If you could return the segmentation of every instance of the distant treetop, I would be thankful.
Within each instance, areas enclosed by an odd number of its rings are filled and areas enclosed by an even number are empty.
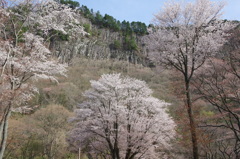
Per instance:
[[[135,33],[138,35],[143,35],[147,34],[147,27],[145,23],[141,22],[134,22],[136,21],[131,22],[125,21],[125,20],[121,22],[120,21],[115,19],[113,16],[106,14],[103,17],[99,11],[95,12],[91,9],[84,5],[80,6],[79,2],[74,1],[70,0],[60,0],[61,5],[62,4],[65,4],[74,9],[78,9],[83,16],[89,19],[94,24],[100,27],[101,28],[108,28],[113,31],[120,31],[124,32],[125,35],[132,35],[130,34]]]

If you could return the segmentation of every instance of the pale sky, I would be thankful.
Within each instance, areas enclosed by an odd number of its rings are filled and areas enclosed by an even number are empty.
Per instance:
[[[124,20],[129,21],[139,21],[144,22],[147,24],[151,23],[151,21],[153,18],[153,14],[157,13],[161,8],[164,2],[168,1],[166,0],[76,0],[81,3],[79,4],[82,5],[86,5],[89,9],[93,9],[95,11],[93,12],[100,11],[101,15],[108,14],[112,16],[116,19],[122,21]],[[224,0],[227,4],[223,11],[224,11],[224,13],[222,17],[223,19],[234,20],[240,20],[240,0]],[[192,0],[186,0],[189,1],[194,1]],[[219,0],[213,0],[216,1],[221,1]]]

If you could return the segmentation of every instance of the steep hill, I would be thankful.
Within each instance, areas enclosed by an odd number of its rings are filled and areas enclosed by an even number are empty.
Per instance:
[[[121,60],[128,61],[132,63],[139,63],[147,66],[149,65],[147,49],[143,41],[143,35],[147,35],[145,24],[140,22],[133,22],[131,23],[124,21],[121,23],[117,21],[112,17],[108,15],[102,16],[98,12],[91,16],[82,11],[83,9],[78,12],[78,18],[82,26],[83,24],[85,31],[89,33],[89,35],[83,38],[78,37],[70,38],[60,35],[51,39],[51,49],[53,49],[57,57],[58,57],[63,61],[67,62],[71,61],[75,57],[85,57],[93,59],[116,59]],[[102,17],[102,21],[97,23],[96,20],[97,16]],[[118,25],[118,29],[114,28],[110,24],[112,23]],[[139,28],[144,28],[142,32]],[[83,6],[85,9],[86,11],[86,6]],[[95,20],[92,19],[95,18]]]

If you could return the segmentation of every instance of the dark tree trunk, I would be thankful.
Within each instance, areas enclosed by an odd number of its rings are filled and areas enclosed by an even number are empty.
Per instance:
[[[9,118],[11,115],[11,102],[10,102],[6,109],[4,111],[2,118],[0,122],[1,122],[0,125],[0,131],[1,135],[0,133],[1,138],[0,143],[0,159],[4,158],[3,157],[6,146],[7,137],[8,123]]]
[[[185,79],[186,95],[186,99],[187,111],[190,124],[190,128],[192,144],[193,158],[195,159],[199,159],[198,148],[198,144],[196,130],[196,126],[193,114],[192,108],[192,104],[190,90],[190,83],[189,81]]]

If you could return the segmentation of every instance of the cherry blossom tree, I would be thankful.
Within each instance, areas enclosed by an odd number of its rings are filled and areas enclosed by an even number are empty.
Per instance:
[[[37,24],[36,28],[42,31],[43,31],[43,35],[45,36],[46,41],[50,39],[52,37],[56,35],[56,33],[54,34],[51,32],[54,31],[61,32],[62,34],[66,34],[70,35],[70,38],[74,38],[83,35],[87,34],[84,30],[84,29],[80,24],[77,18],[76,10],[74,10],[68,6],[66,5],[60,4],[54,1],[43,1],[40,6],[38,6],[33,10],[35,11],[30,13],[30,19],[31,23]],[[38,12],[38,14],[35,13]]]
[[[220,19],[221,13],[224,3],[214,2],[207,0],[197,0],[194,2],[185,3],[173,1],[166,3],[160,12],[156,14],[154,20],[155,24],[154,28],[150,31],[150,35],[145,38],[151,52],[150,57],[156,62],[168,67],[172,67],[183,74],[186,95],[185,103],[187,110],[189,120],[193,150],[193,155],[194,159],[199,159],[198,151],[198,147],[196,130],[196,126],[192,110],[191,83],[192,78],[194,74],[205,62],[207,58],[214,56],[225,42],[225,38],[228,34],[225,32],[234,26]]]
[[[226,62],[222,62],[224,65],[215,62],[211,64],[212,69],[206,69],[204,75],[202,72],[202,77],[196,81],[200,84],[197,87],[199,92],[205,100],[212,104],[216,113],[214,116],[200,125],[201,127],[210,129],[213,128],[219,128],[217,129],[220,133],[225,132],[225,136],[217,136],[213,142],[213,144],[222,142],[224,145],[219,145],[219,151],[225,146],[227,150],[225,151],[220,151],[222,156],[226,155],[230,158],[236,158],[236,159],[240,157],[240,137],[239,139],[240,134],[239,101],[240,103],[239,94],[239,85],[240,81],[238,76],[234,73]]]
[[[68,34],[81,35],[85,33],[75,17],[76,17],[75,11],[70,9],[67,7],[58,3],[50,1],[44,1],[44,3],[28,1],[21,1],[17,2],[11,7],[0,7],[0,70],[0,114],[0,157],[2,159],[5,148],[7,135],[8,121],[13,106],[17,106],[29,100],[38,90],[28,82],[32,79],[49,79],[57,82],[56,75],[65,75],[67,65],[59,63],[57,59],[51,55],[51,52],[46,45],[48,41],[48,37],[53,36],[50,34],[52,30],[60,31],[64,34]],[[7,2],[11,5],[11,0]]]
[[[194,84],[197,89],[199,94],[207,101],[212,105],[215,111],[215,115],[211,118],[200,125],[201,127],[210,129],[217,128],[218,132],[212,143],[215,148],[218,144],[218,149],[217,154],[220,156],[217,158],[236,158],[236,159],[240,157],[240,110],[239,108],[240,98],[239,94],[240,90],[240,57],[239,40],[238,38],[239,34],[235,34],[231,39],[231,48],[228,48],[229,52],[224,52],[224,57],[220,59],[215,58],[208,61],[207,65],[200,72],[200,78],[195,80]],[[239,31],[236,27],[235,33]],[[224,132],[224,136],[222,136],[222,132]]]
[[[92,88],[85,92],[86,101],[79,105],[79,109],[76,110],[76,116],[74,120],[78,121],[75,127],[71,132],[69,136],[69,143],[76,148],[81,148],[86,153],[93,158],[100,156],[104,158],[119,159],[126,158],[124,159],[143,158],[150,159],[159,158],[160,152],[158,154],[156,150],[162,150],[171,147],[170,140],[174,137],[175,131],[174,132],[175,125],[174,121],[169,116],[166,112],[166,107],[170,104],[152,97],[152,91],[144,81],[122,76],[119,74],[105,74],[97,81],[91,81]]]

